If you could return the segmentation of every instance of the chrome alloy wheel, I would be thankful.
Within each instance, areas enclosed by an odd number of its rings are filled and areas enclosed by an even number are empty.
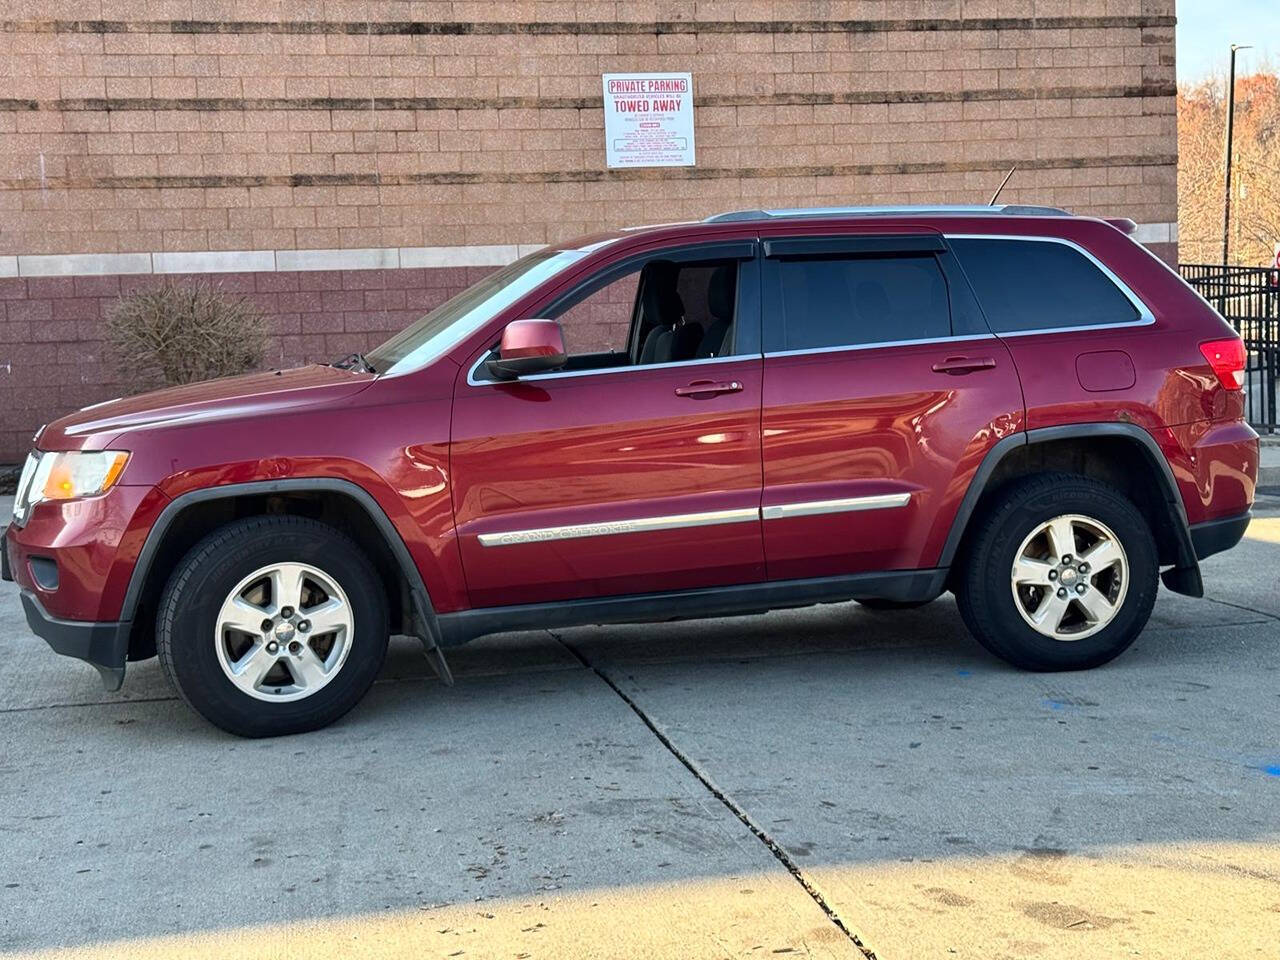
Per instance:
[[[1011,573],[1011,586],[1016,606],[1026,623],[1042,635],[1059,641],[1075,641],[1091,636],[1106,627],[1121,609],[1127,592],[1129,577],[1128,561],[1121,542],[1105,524],[1086,516],[1071,514],[1056,517],[1038,526],[1024,539],[1015,556]]]
[[[315,694],[337,675],[350,653],[354,625],[351,605],[342,589],[329,575],[315,567],[298,563],[281,563],[262,567],[243,579],[227,596],[218,614],[214,635],[217,658],[226,676],[241,692],[260,700],[276,702],[296,701]]]

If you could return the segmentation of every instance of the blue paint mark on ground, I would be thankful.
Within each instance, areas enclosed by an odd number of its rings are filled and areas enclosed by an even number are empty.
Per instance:
[[[1193,741],[1161,733],[1154,733],[1152,738],[1155,742],[1189,750],[1195,755],[1207,759],[1235,764],[1240,763],[1247,769],[1257,771],[1271,777],[1280,778],[1280,760],[1274,757],[1262,759],[1256,754],[1244,754],[1219,749],[1212,745]]]
[[[1246,757],[1245,764],[1246,768],[1258,771],[1272,777],[1280,778],[1280,761],[1270,760],[1264,761],[1250,762]]]
[[[971,675],[971,671],[966,669],[957,669],[956,672],[957,675],[962,677]]]

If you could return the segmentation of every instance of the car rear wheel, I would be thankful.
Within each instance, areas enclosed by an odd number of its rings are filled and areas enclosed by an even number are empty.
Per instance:
[[[157,652],[166,675],[189,704],[218,727],[241,736],[258,737],[298,733],[327,725],[351,709],[370,687],[383,661],[389,639],[386,600],[373,567],[354,542],[333,528],[302,517],[266,516],[240,520],[214,532],[190,551],[176,569],[162,597],[157,625]]]
[[[967,549],[956,592],[960,612],[971,632],[988,651],[1019,667],[1038,671],[1085,669],[1110,661],[1129,647],[1148,622],[1158,587],[1158,559],[1154,539],[1144,517],[1127,498],[1110,486],[1082,476],[1054,473],[1023,479],[1004,488],[989,507]]]

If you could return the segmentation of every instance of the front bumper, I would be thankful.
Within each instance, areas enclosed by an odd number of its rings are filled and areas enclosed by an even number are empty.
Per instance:
[[[122,599],[140,547],[155,514],[167,499],[152,487],[118,485],[104,495],[80,500],[38,503],[29,511],[24,525],[10,524],[0,539],[0,576],[17,583],[28,627],[57,653],[87,661],[99,671],[108,690],[118,690],[123,680],[131,636],[131,614],[123,612]]]
[[[65,620],[53,616],[47,611],[33,592],[23,589],[21,599],[28,625],[32,632],[46,641],[55,652],[86,661],[97,669],[107,690],[117,691],[123,683],[131,629],[130,622],[100,622]]]
[[[9,573],[21,588],[32,591],[44,608],[57,618],[71,621],[110,622],[130,617],[120,612],[138,552],[154,520],[168,500],[154,488],[119,484],[101,496],[60,502],[46,501],[32,506],[24,524],[9,524],[6,535]]]

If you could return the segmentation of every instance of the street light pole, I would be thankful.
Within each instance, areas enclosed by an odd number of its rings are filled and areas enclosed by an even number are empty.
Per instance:
[[[1250,46],[1232,44],[1230,48],[1230,63],[1227,98],[1225,165],[1224,213],[1223,230],[1222,261],[1225,268],[1229,262],[1229,239],[1231,208],[1231,190],[1233,147],[1233,134],[1235,103],[1235,79],[1237,50],[1252,48]]]

